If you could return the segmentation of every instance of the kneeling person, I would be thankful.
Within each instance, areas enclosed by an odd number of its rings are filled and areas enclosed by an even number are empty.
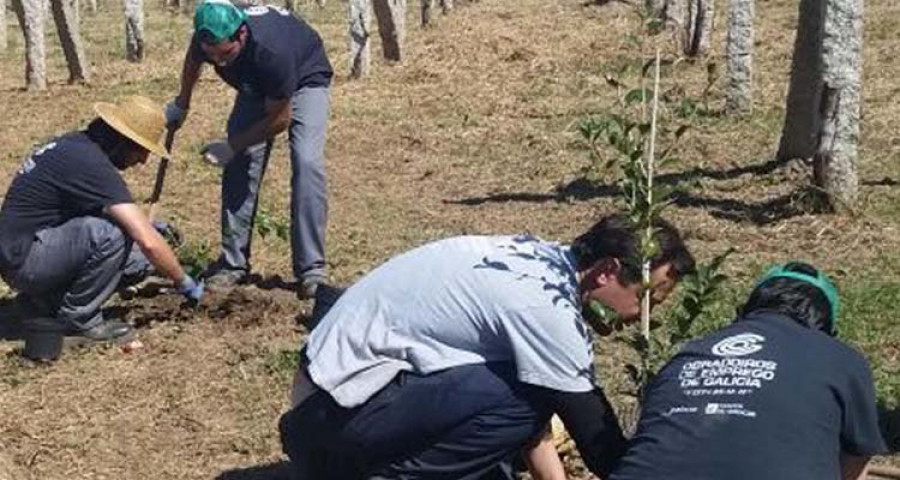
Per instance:
[[[755,288],[733,324],[689,344],[666,365],[648,389],[636,435],[612,480],[698,479],[779,480],[864,479],[868,458],[887,450],[879,433],[873,382],[864,357],[835,339],[839,302],[837,292],[825,275],[805,263],[791,263],[773,268]]]
[[[9,285],[20,292],[27,322],[40,317],[52,317],[70,334],[103,341],[123,337],[131,332],[131,327],[123,322],[103,318],[100,308],[118,287],[123,276],[139,277],[154,269],[174,281],[180,292],[191,301],[200,301],[204,287],[186,274],[170,247],[135,203],[119,171],[146,162],[150,152],[165,156],[166,150],[160,141],[165,129],[163,109],[146,98],[134,96],[119,104],[99,103],[94,107],[98,116],[84,130],[67,133],[38,148],[26,159],[12,182],[0,211],[0,274]],[[141,250],[131,250],[134,242]]]
[[[628,322],[639,318],[640,271],[633,259],[638,258],[639,236],[625,217],[615,216],[602,219],[569,247],[526,236],[466,236],[434,242],[393,258],[347,289],[310,335],[295,382],[294,409],[281,420],[282,442],[299,478],[352,480],[366,478],[481,478],[487,475],[513,478],[506,467],[515,454],[525,449],[528,462],[540,468],[557,465],[545,448],[533,447],[554,412],[561,416],[591,470],[604,476],[624,450],[624,438],[604,393],[594,384],[591,326],[606,334],[609,327],[591,316],[588,304],[597,300]],[[658,254],[652,261],[656,300],[661,301],[695,264],[676,229],[661,220],[657,227]]]

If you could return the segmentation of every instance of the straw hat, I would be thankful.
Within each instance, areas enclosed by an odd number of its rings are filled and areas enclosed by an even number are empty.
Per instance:
[[[95,103],[94,108],[99,117],[117,131],[158,156],[164,156],[169,155],[161,140],[165,131],[166,121],[162,108],[148,98],[140,96],[130,96],[121,101],[119,105],[103,102]]]

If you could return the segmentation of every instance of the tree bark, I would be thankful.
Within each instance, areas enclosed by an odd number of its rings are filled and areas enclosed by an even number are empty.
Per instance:
[[[816,149],[821,120],[818,114],[820,99],[824,80],[822,76],[823,62],[822,54],[826,7],[824,0],[801,0],[799,7],[799,22],[796,34],[784,125],[777,156],[781,160],[788,160],[794,158],[811,158]]]
[[[46,77],[44,30],[44,13],[43,0],[13,0],[13,6],[24,36],[26,52],[26,63],[25,68],[27,88],[31,89],[42,90],[47,88]]]
[[[753,98],[752,65],[754,33],[755,0],[730,0],[729,5],[726,47],[727,80],[726,95],[726,112],[741,114],[751,112]]]
[[[858,155],[863,43],[863,0],[828,0],[823,45],[823,76],[824,82],[821,105],[822,125],[814,161],[814,181],[826,192],[831,207],[836,211],[851,211],[855,205],[858,195],[857,159]]]
[[[51,0],[51,7],[57,30],[66,60],[69,73],[69,83],[84,82],[89,79],[88,66],[81,39],[75,12],[74,0]]]
[[[383,52],[384,58],[394,61],[402,61],[405,36],[405,17],[407,6],[407,0],[373,0],[373,5],[379,28],[379,34],[382,40]]]
[[[371,34],[370,31],[372,10],[370,0],[349,0],[349,24],[350,78],[360,78],[368,74],[370,67],[370,52],[371,48],[370,41]]]
[[[434,4],[434,0],[421,0],[421,18],[422,26],[425,27],[429,26],[431,24],[432,14]]]
[[[144,20],[142,0],[124,0],[125,16],[126,59],[131,62],[142,62],[144,53],[144,44],[143,27]]]
[[[5,0],[0,0],[0,52],[5,52],[8,48],[7,25],[6,4]]]
[[[853,210],[858,194],[857,156],[858,152],[862,65],[863,0],[829,0],[822,2],[803,0],[800,6],[800,24],[797,34],[785,122],[778,154],[778,159],[813,158],[813,181],[826,193],[830,206],[836,211]]]

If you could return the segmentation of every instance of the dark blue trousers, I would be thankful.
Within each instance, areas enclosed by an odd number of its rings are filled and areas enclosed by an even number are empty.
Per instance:
[[[360,407],[349,409],[339,406],[325,391],[320,391],[283,416],[280,423],[281,437],[284,449],[292,461],[296,480],[495,480],[516,478],[508,466],[523,445],[540,433],[550,418],[551,410],[528,394],[528,387],[518,382],[510,364],[488,364],[457,367],[428,375],[403,373]]]

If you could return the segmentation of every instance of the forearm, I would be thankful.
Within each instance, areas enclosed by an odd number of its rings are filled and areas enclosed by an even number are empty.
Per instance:
[[[193,59],[189,50],[185,57],[181,75],[180,91],[176,99],[177,105],[187,111],[190,107],[193,91],[199,79],[202,69],[202,64]]]
[[[553,406],[575,443],[583,460],[592,473],[605,479],[618,463],[626,448],[626,442],[613,409],[600,388],[591,392],[573,393],[557,392],[553,397]]]
[[[534,480],[566,480],[564,467],[560,459],[553,442],[552,434],[548,426],[536,441],[523,448],[522,455],[528,467],[529,472]]]
[[[138,242],[138,246],[160,274],[172,280],[176,285],[180,285],[187,275],[181,266],[175,254],[162,237],[154,231],[147,235],[149,237]]]
[[[228,138],[228,142],[234,152],[242,152],[251,146],[265,141],[286,130],[290,123],[290,116],[291,110],[290,99],[282,100],[267,101],[267,116],[256,122],[246,129]]]
[[[869,457],[863,457],[845,454],[841,454],[842,480],[865,480],[867,476]]]

